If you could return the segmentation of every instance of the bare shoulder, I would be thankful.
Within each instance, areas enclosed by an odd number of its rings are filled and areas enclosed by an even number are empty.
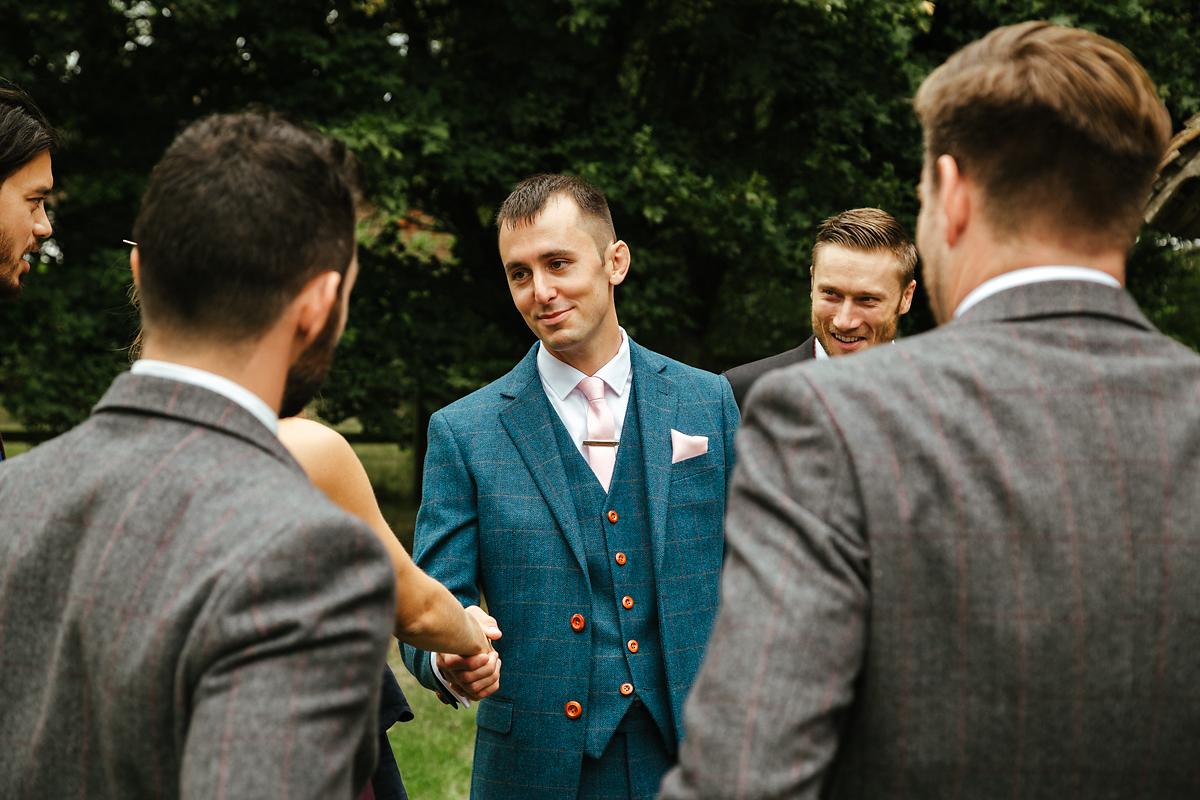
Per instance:
[[[312,483],[342,509],[360,518],[377,531],[391,532],[380,510],[365,469],[349,442],[341,434],[318,422],[301,418],[291,418],[280,421],[279,438],[308,476]]]
[[[350,468],[359,465],[357,457],[348,441],[338,432],[316,421],[298,417],[279,420],[279,439],[318,487],[323,484],[322,477],[343,474]]]

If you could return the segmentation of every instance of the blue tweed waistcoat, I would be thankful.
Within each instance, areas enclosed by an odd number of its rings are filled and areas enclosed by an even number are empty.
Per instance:
[[[657,595],[647,509],[639,415],[627,411],[610,488],[607,494],[557,418],[554,425],[583,539],[592,592],[591,615],[586,624],[591,633],[593,654],[589,695],[585,713],[587,724],[585,755],[598,759],[636,696],[644,703],[670,747],[676,740],[670,715],[655,599]],[[634,694],[621,695],[620,686],[632,683]],[[624,608],[623,598],[632,598],[632,607]],[[625,554],[625,564],[617,563],[617,553]],[[637,652],[630,652],[630,641],[637,641]],[[617,522],[611,522],[609,512],[615,510]],[[637,408],[632,395],[627,409]]]

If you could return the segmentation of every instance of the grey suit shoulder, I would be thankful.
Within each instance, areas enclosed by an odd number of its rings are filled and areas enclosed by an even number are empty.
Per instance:
[[[1200,627],[1196,585],[1200,585],[1200,495],[1193,491],[1200,467],[1200,356],[1154,330],[1126,292],[1091,283],[1066,281],[1019,287],[992,296],[938,330],[828,364],[773,372],[756,384],[753,411],[738,437],[739,462],[726,521],[728,551],[718,618],[705,663],[688,704],[682,767],[664,783],[664,797],[929,797],[1194,796],[1200,715]],[[767,705],[781,695],[788,698],[786,714]]]
[[[82,425],[14,460],[0,471],[0,615],[0,796],[262,796],[314,797],[349,796],[368,779],[374,762],[379,683],[393,617],[394,578],[383,547],[364,525],[340,511],[312,486],[275,436],[240,406],[205,389],[150,377],[122,375]]]

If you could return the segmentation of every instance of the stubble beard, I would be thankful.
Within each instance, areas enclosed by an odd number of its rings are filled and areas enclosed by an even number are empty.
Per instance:
[[[21,294],[24,262],[23,254],[8,264],[0,265],[0,300],[11,300],[17,298]],[[15,251],[15,244],[12,237],[0,231],[0,258],[7,258]]]
[[[872,329],[864,350],[894,340],[898,331],[899,311],[899,303],[904,302],[901,296],[894,314],[887,321]],[[851,355],[854,353],[842,353],[834,342],[829,341],[833,338],[833,331],[814,313],[811,318],[811,326],[815,336],[829,357],[839,357],[843,355]]]
[[[331,367],[338,340],[341,314],[341,300],[332,310],[324,327],[315,340],[311,343],[288,370],[279,416],[285,418],[299,415],[319,391]]]

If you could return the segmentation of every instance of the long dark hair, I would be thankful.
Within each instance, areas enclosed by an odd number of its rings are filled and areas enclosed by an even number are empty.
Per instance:
[[[59,145],[59,138],[41,111],[26,92],[0,78],[0,184],[43,151],[56,153]]]

